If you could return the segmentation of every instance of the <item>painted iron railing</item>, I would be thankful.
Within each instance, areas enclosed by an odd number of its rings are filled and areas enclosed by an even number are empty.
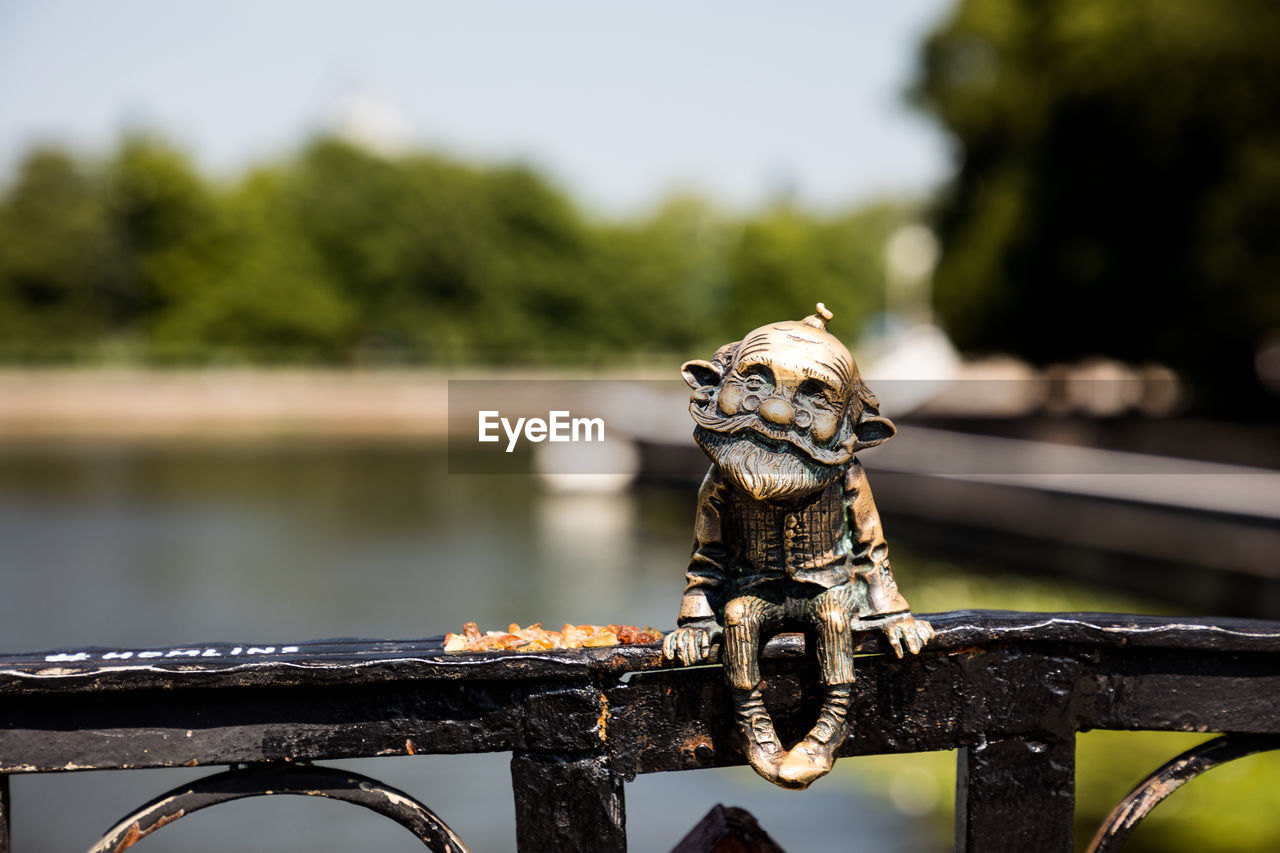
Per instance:
[[[325,796],[364,805],[402,824],[434,851],[463,851],[466,845],[424,804],[375,780],[310,763],[317,760],[426,753],[510,752],[518,850],[626,850],[625,782],[639,774],[742,764],[719,668],[670,669],[653,646],[538,653],[446,654],[438,639],[415,642],[329,642],[282,646],[207,646],[138,650],[78,649],[0,657],[0,853],[9,853],[8,775],[98,769],[221,766],[231,768],[163,795],[126,817],[91,849],[119,851],[187,813],[230,800],[273,793]],[[939,635],[921,656],[900,662],[888,654],[878,633],[862,640],[852,734],[841,755],[958,749],[956,847],[963,851],[1071,851],[1074,809],[1075,733],[1089,729],[1192,731],[1225,734],[1178,757],[1143,781],[1098,831],[1092,850],[1115,851],[1142,817],[1179,785],[1224,761],[1280,746],[1280,623],[1134,616],[966,611],[929,615]],[[786,722],[812,719],[815,677],[800,635],[782,635],[766,647],[767,695],[786,738]]]

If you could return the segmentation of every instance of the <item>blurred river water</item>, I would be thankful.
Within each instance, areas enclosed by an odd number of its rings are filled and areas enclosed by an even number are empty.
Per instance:
[[[548,495],[530,475],[449,475],[445,448],[410,442],[336,443],[308,442],[35,445],[0,449],[0,649],[7,651],[94,645],[124,647],[222,642],[280,643],[328,637],[417,638],[458,630],[466,620],[494,628],[517,622],[673,625],[691,540],[694,491],[639,487],[620,495]],[[855,837],[860,851],[935,850],[938,834],[920,821],[951,783],[919,778],[894,805],[859,790],[857,761],[844,760],[831,777],[802,794],[775,789],[744,768],[641,776],[626,787],[629,833],[633,851],[667,851],[717,802],[749,808],[785,849],[796,851],[844,850]],[[415,841],[391,822],[351,806],[302,798],[270,798],[229,804],[188,817],[141,844],[139,849],[184,851],[421,850]],[[15,777],[13,847],[26,853],[84,849],[121,816],[157,794],[210,771],[162,770]],[[425,756],[334,762],[401,787],[433,808],[478,852],[515,848],[507,754],[467,756]]]

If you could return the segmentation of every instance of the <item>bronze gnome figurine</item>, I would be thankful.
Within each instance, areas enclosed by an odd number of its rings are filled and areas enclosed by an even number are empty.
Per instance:
[[[816,313],[802,320],[768,324],[717,350],[711,362],[690,360],[681,371],[694,391],[690,406],[697,442],[713,462],[699,493],[694,546],[676,630],[664,640],[664,656],[690,665],[707,659],[711,644],[723,637],[722,663],[750,764],[763,777],[785,787],[802,789],[831,770],[835,752],[849,734],[855,629],[883,629],[896,654],[917,653],[934,634],[928,622],[913,618],[892,577],[880,521],[863,469],[853,454],[893,438],[897,428],[878,412],[878,400],[861,380],[852,355],[825,327],[833,315],[819,302]],[[759,653],[767,638],[786,628],[811,629],[825,693],[817,721],[809,733],[789,751],[782,747],[762,697]]]

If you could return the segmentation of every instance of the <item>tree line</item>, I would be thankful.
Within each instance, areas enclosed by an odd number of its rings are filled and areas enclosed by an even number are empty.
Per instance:
[[[533,167],[476,165],[422,150],[387,159],[337,138],[324,138],[227,182],[204,177],[181,151],[154,138],[129,137],[103,158],[48,147],[32,151],[0,194],[0,362],[124,360],[146,363],[602,363],[641,355],[701,353],[765,321],[803,315],[820,299],[836,312],[838,333],[851,341],[885,308],[883,250],[887,237],[911,218],[927,215],[943,247],[932,296],[936,315],[962,351],[1012,353],[1041,366],[1099,355],[1171,366],[1193,385],[1200,409],[1262,419],[1276,414],[1280,382],[1280,56],[1280,5],[1269,0],[959,0],[923,44],[912,98],[950,134],[956,155],[955,175],[927,204],[881,203],[822,214],[782,200],[749,214],[729,213],[698,197],[674,197],[647,215],[612,221],[589,214]]]
[[[29,152],[0,198],[0,360],[23,363],[118,361],[157,364],[257,363],[382,364],[600,364],[649,355],[707,350],[766,320],[803,316],[820,299],[836,312],[840,334],[851,339],[884,306],[882,258],[886,237],[912,214],[904,204],[883,203],[823,216],[782,201],[750,215],[730,215],[697,197],[673,197],[647,215],[616,222],[588,215],[538,171],[526,165],[477,165],[423,151],[387,158],[337,138],[316,139],[292,155],[221,183],[201,174],[182,151],[158,138],[131,135],[105,157],[94,158],[47,146]]]

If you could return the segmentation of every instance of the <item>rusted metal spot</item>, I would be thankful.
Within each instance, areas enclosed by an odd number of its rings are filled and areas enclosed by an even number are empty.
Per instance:
[[[134,822],[129,828],[126,834],[116,846],[113,853],[120,853],[132,846],[143,837],[139,822]]]
[[[602,742],[607,742],[607,724],[609,713],[607,696],[602,692],[600,693],[601,707],[601,712],[596,722],[596,728],[598,729],[599,737]]]
[[[145,830],[141,828],[140,822],[136,821],[131,825],[124,836],[114,849],[114,853],[126,850],[151,833],[184,816],[185,810],[181,809],[171,815],[164,815],[157,818],[154,824]]]
[[[715,757],[715,749],[709,738],[704,735],[695,735],[686,739],[679,749],[687,762],[703,763]]]

